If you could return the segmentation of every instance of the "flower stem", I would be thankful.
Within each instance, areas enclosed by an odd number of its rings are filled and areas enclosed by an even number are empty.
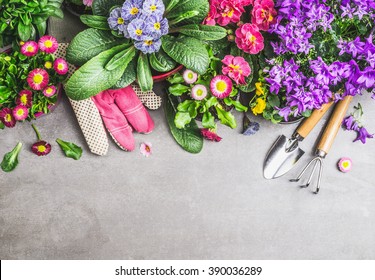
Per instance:
[[[40,134],[38,130],[34,124],[32,124],[32,128],[33,128],[37,136],[38,140],[42,140]]]

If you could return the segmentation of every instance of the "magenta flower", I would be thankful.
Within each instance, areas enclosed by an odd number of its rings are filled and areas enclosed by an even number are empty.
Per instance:
[[[88,7],[91,7],[93,2],[93,0],[83,0],[83,4]]]
[[[54,65],[53,66],[55,71],[60,75],[65,75],[68,71],[69,70],[67,62],[64,59],[60,58],[59,58],[54,61]]]
[[[220,142],[222,139],[221,137],[216,134],[217,133],[212,130],[203,128],[200,130],[203,137],[208,140],[216,142]]]
[[[152,144],[150,143],[141,143],[140,150],[140,152],[143,156],[148,157],[152,154]]]
[[[222,26],[226,26],[230,23],[236,23],[240,21],[240,18],[243,12],[245,11],[241,3],[242,2],[230,0],[224,0],[222,1],[216,1],[217,3],[215,4],[217,8],[217,23]]]
[[[210,89],[213,95],[218,98],[223,99],[227,97],[231,94],[233,86],[232,81],[226,76],[222,75],[218,75],[213,78],[210,83]]]
[[[209,12],[207,16],[204,21],[204,24],[213,26],[216,25],[217,10],[217,6],[218,0],[211,0],[210,3],[210,7]]]
[[[27,78],[28,85],[33,89],[36,90],[43,90],[48,84],[49,80],[49,76],[47,72],[43,69],[37,68],[30,72]]]
[[[191,90],[191,95],[193,99],[198,100],[203,100],[207,95],[207,89],[204,85],[198,84],[199,85],[195,85]]]
[[[223,65],[222,70],[223,75],[227,75],[238,84],[246,84],[245,77],[248,77],[251,73],[251,69],[248,63],[244,58],[239,56],[235,57],[231,55],[226,55],[222,61]]]
[[[3,124],[7,127],[14,127],[16,125],[16,121],[12,113],[12,110],[9,108],[2,108],[4,109],[0,110],[0,119]]]
[[[28,108],[30,108],[32,105],[32,92],[29,90],[21,90],[17,99],[16,100],[16,104],[18,105],[22,105]]]
[[[43,156],[48,155],[51,151],[51,145],[45,141],[41,140],[43,141],[39,141],[33,144],[31,149],[33,153],[39,156]]]
[[[30,57],[36,55],[38,51],[38,44],[34,41],[29,41],[22,44],[20,52],[24,55]]]
[[[235,41],[237,45],[237,47],[247,53],[254,54],[256,54],[263,50],[264,46],[264,39],[262,35],[259,31],[259,29],[256,25],[248,23],[246,23],[237,29],[235,33],[236,36]]]
[[[342,157],[338,163],[338,167],[341,172],[345,173],[349,172],[352,168],[352,161],[351,159],[347,157],[343,157],[343,159]]]
[[[56,94],[57,89],[56,88],[54,85],[50,85],[52,86],[47,86],[43,91],[43,95],[49,98],[50,97],[51,97]]]
[[[43,140],[42,139],[40,134],[38,130],[34,124],[32,124],[32,127],[37,135],[38,141],[32,145],[31,149],[33,153],[39,156],[43,156],[48,155],[51,151],[51,145],[47,142]]]
[[[194,72],[188,69],[187,69],[183,72],[183,76],[185,83],[190,84],[192,84],[196,82],[198,78],[198,77],[197,73]]]
[[[54,53],[58,48],[58,43],[55,37],[47,35],[40,37],[38,44],[39,48],[42,52],[49,53]]]
[[[21,121],[25,120],[28,116],[29,112],[27,107],[22,105],[17,105],[12,111],[14,117],[16,121]]]
[[[256,0],[252,11],[252,23],[258,26],[259,30],[268,31],[270,24],[272,24],[276,22],[277,11],[275,9],[273,0]]]

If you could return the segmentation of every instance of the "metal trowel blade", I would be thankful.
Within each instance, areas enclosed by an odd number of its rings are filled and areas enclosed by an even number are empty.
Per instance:
[[[294,139],[290,139],[283,135],[280,135],[269,151],[266,157],[264,164],[264,177],[267,179],[274,179],[282,176],[292,169],[297,162],[303,155],[304,151],[298,147],[298,140]]]

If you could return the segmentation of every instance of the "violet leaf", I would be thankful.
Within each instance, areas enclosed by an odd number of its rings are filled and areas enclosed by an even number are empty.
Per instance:
[[[82,148],[73,143],[64,141],[60,139],[56,139],[56,141],[59,145],[67,157],[71,158],[75,160],[79,160],[82,154]]]

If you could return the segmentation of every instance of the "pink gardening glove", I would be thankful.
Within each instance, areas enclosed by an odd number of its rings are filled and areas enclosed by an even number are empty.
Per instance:
[[[124,150],[131,151],[135,149],[135,140],[132,131],[134,130],[140,133],[151,133],[154,127],[154,123],[149,114],[139,99],[131,86],[125,88],[114,90],[106,90],[101,92],[92,98],[101,116],[105,126],[117,145]]]

